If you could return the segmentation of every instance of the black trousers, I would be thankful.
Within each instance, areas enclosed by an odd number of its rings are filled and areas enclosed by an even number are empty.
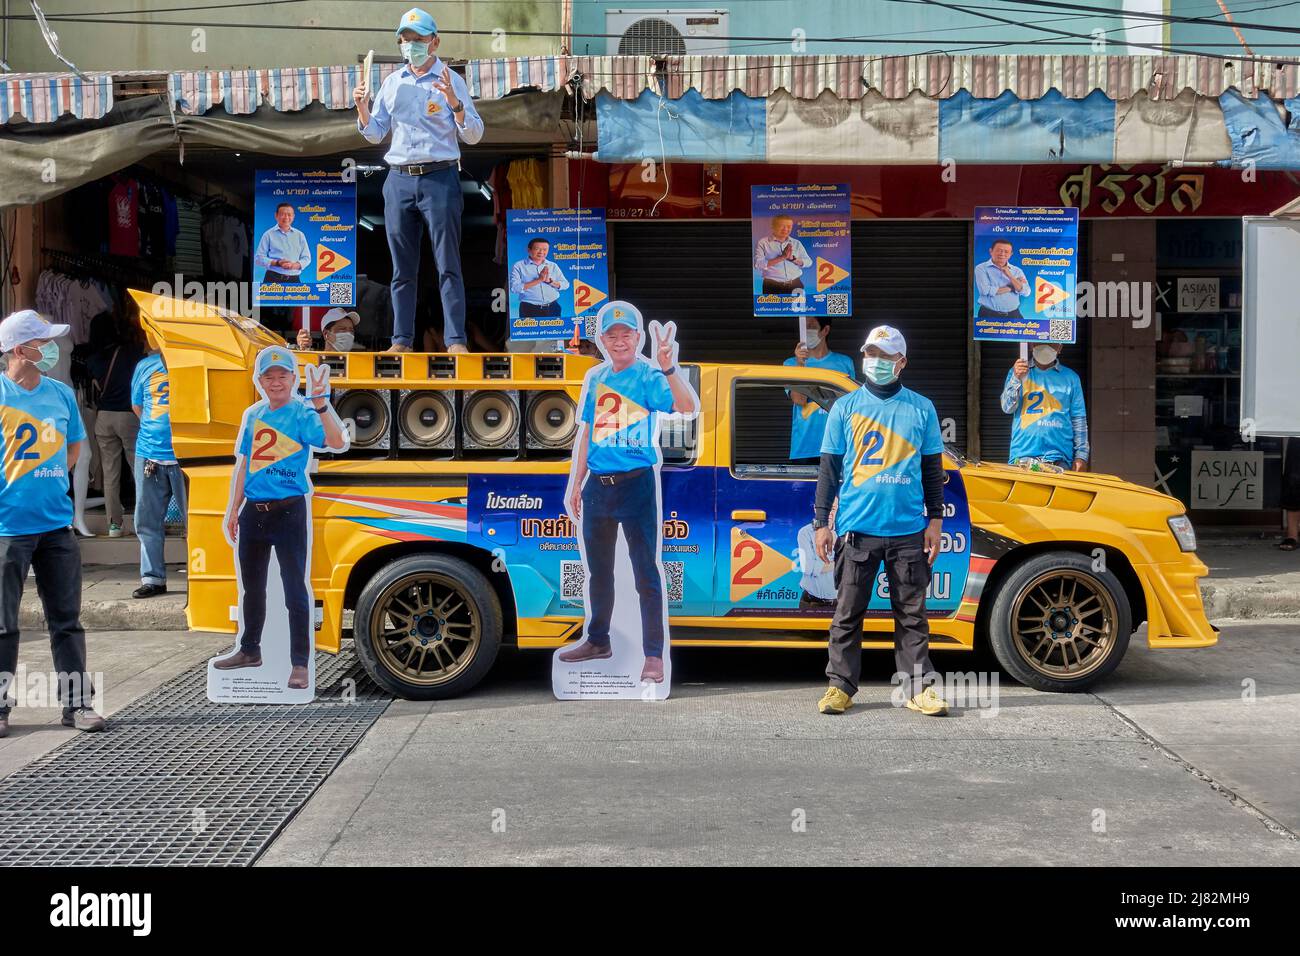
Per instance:
[[[908,698],[922,692],[924,676],[934,671],[928,653],[929,629],[925,613],[926,592],[931,578],[930,566],[925,556],[923,532],[910,535],[883,538],[849,533],[838,540],[835,561],[837,601],[829,636],[829,660],[826,672],[830,684],[851,695],[855,694],[860,679],[864,614],[874,591],[877,575],[882,562],[885,566],[894,620],[896,673],[903,675]]]
[[[0,536],[0,716],[7,717],[11,706],[9,693],[19,656],[19,609],[29,568],[33,570],[49,631],[54,668],[58,675],[59,697],[65,713],[75,708],[91,706],[94,691],[86,667],[85,635],[79,620],[82,591],[82,567],[79,547],[70,527],[37,534],[17,536]]]
[[[777,280],[768,278],[764,278],[762,284],[762,294],[789,294],[804,287],[802,279],[798,278],[790,280]]]
[[[1004,312],[992,309],[985,306],[980,306],[977,318],[1021,318],[1022,316],[1019,309]]]
[[[273,283],[288,284],[301,284],[300,276],[292,276],[268,268],[261,282],[265,284]]]
[[[291,666],[308,666],[312,643],[311,607],[306,587],[307,559],[307,507],[305,495],[288,504],[263,511],[257,509],[255,501],[246,501],[239,514],[238,558],[243,598],[243,630],[239,648],[246,653],[260,656],[262,635],[266,616],[266,590],[270,553],[275,549],[289,620]]]
[[[525,302],[519,302],[520,318],[533,317],[559,317],[561,313],[561,308],[558,299],[548,304],[541,305]]]

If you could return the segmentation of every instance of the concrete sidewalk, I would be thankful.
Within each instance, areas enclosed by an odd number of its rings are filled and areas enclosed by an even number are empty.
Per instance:
[[[1276,541],[1243,536],[1217,536],[1202,539],[1198,554],[1210,569],[1210,576],[1202,581],[1202,594],[1210,620],[1300,617],[1300,551],[1286,553],[1276,549]],[[84,571],[82,621],[87,630],[185,630],[186,578],[180,566],[169,568],[169,594],[145,600],[132,599],[131,592],[140,584],[135,566],[87,566]],[[33,581],[29,576],[19,619],[22,629],[43,629],[44,617]]]

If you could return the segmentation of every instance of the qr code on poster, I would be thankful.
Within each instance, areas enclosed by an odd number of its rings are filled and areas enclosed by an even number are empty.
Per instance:
[[[1073,337],[1073,321],[1068,319],[1051,319],[1049,326],[1049,333],[1048,340],[1054,342],[1069,342]]]
[[[827,313],[830,315],[845,315],[849,314],[849,295],[846,293],[831,293],[827,295]]]
[[[560,561],[561,581],[561,599],[565,601],[582,601],[585,571],[580,561]],[[684,561],[668,561],[663,564],[668,603],[679,603],[683,600],[684,588]]]
[[[348,306],[352,304],[353,296],[353,291],[351,283],[329,283],[330,297],[330,305],[337,305]]]

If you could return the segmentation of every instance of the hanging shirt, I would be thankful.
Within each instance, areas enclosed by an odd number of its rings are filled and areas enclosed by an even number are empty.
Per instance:
[[[509,292],[519,295],[521,302],[542,306],[555,302],[559,297],[560,292],[568,288],[570,284],[558,265],[548,259],[537,265],[532,259],[526,258],[516,262],[512,268],[509,283]],[[547,270],[549,280],[558,284],[558,288],[545,282],[541,282],[525,290],[524,284],[539,278],[543,269]]]
[[[843,474],[835,523],[836,533],[856,532],[889,538],[922,532],[926,525],[921,456],[942,453],[943,447],[937,414],[930,400],[904,387],[888,398],[876,397],[864,386],[832,405],[820,453],[843,456]]]
[[[69,495],[68,443],[84,441],[86,434],[72,388],[43,375],[36,389],[29,390],[12,381],[7,375],[0,375],[0,440],[3,444],[3,474],[0,478],[0,536],[39,534],[68,527],[73,519],[73,503]]]
[[[793,404],[790,455],[790,459],[815,458],[819,456],[829,412],[809,398],[803,405]],[[805,366],[812,368],[827,368],[841,372],[851,378],[855,378],[855,366],[851,357],[842,353],[829,352],[826,356],[819,358],[810,355],[805,361]],[[783,364],[787,366],[797,365],[797,360],[791,355]],[[793,387],[787,389],[787,393],[799,390]]]
[[[588,373],[581,416],[589,443],[587,462],[589,469],[595,474],[615,474],[654,465],[659,462],[659,452],[655,439],[655,417],[657,413],[672,413],[673,397],[667,378],[656,365],[638,359],[621,371],[614,371],[608,361]]]
[[[320,413],[297,396],[278,409],[271,409],[268,402],[264,400],[249,408],[245,414],[236,448],[244,469],[244,496],[251,501],[268,501],[306,494],[311,490],[306,473],[313,447],[324,448],[326,439]]]
[[[140,255],[139,234],[138,186],[134,180],[122,180],[109,192],[109,252],[114,255],[136,257]]]
[[[266,230],[259,241],[255,254],[255,264],[259,267],[288,275],[297,277],[312,261],[308,242],[304,233],[291,226],[286,232],[277,225]],[[294,262],[295,266],[272,265],[270,260],[288,260]]]
[[[153,354],[142,359],[135,367],[131,382],[131,405],[141,407],[140,423],[136,441],[136,456],[142,459],[163,463],[176,462],[170,426],[170,390],[168,373],[161,355]]]
[[[407,63],[384,80],[371,106],[370,123],[357,127],[369,142],[378,144],[392,131],[392,142],[384,158],[389,165],[411,165],[460,160],[459,140],[471,146],[481,139],[485,127],[469,94],[465,80],[446,66],[440,58],[435,58],[434,65],[418,78]],[[464,108],[459,122],[452,111],[444,94],[434,88],[433,80],[448,75],[455,95]]]
[[[763,278],[786,282],[801,278],[802,271],[811,264],[811,258],[800,241],[791,236],[782,241],[771,236],[761,239],[757,245],[754,258],[754,268],[761,273]],[[787,246],[791,249],[792,259],[783,259],[769,266],[769,261],[781,256]]]
[[[1089,460],[1086,423],[1086,406],[1080,379],[1076,373],[1057,362],[1046,370],[1032,364],[1023,382],[1016,379],[1013,371],[1008,372],[1001,400],[1003,411],[1013,415],[1010,454],[1012,460],[1029,457],[1055,461],[1070,466],[1075,458]],[[1075,436],[1081,431],[1081,439]]]

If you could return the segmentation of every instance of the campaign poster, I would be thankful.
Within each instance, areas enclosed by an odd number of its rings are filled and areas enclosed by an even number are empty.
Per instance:
[[[847,316],[852,313],[851,290],[851,190],[847,184],[752,185],[751,196],[754,316]]]
[[[343,170],[256,170],[255,175],[255,196],[252,273],[257,307],[306,306],[355,306],[357,245],[356,181],[345,181]]]
[[[310,703],[315,697],[315,602],[311,583],[312,513],[311,461],[315,450],[346,451],[350,439],[330,400],[329,366],[310,364],[305,367],[306,391],[299,392],[297,356],[294,351],[276,344],[260,351],[252,374],[260,400],[246,410],[237,441],[231,493],[224,520],[224,533],[233,550],[238,592],[235,648],[208,661],[207,697],[216,703]]]
[[[1077,273],[1079,219],[1077,207],[977,207],[975,212],[973,254],[975,264],[973,276],[974,338],[978,340],[1075,343],[1076,339],[1075,301]]]
[[[608,302],[597,314],[598,344],[604,361],[587,372],[578,406],[579,420],[564,498],[567,516],[575,528],[583,576],[584,627],[581,642],[558,649],[552,659],[553,692],[558,699],[667,699],[671,690],[668,589],[663,558],[663,515],[661,429],[665,423],[695,419],[700,409],[699,396],[679,366],[676,323],[651,321],[647,329],[638,310],[628,302]]]
[[[507,236],[509,315],[509,339],[517,341],[571,338],[578,323],[585,338],[586,319],[608,298],[609,291],[605,212],[604,208],[562,209],[507,209]]]

